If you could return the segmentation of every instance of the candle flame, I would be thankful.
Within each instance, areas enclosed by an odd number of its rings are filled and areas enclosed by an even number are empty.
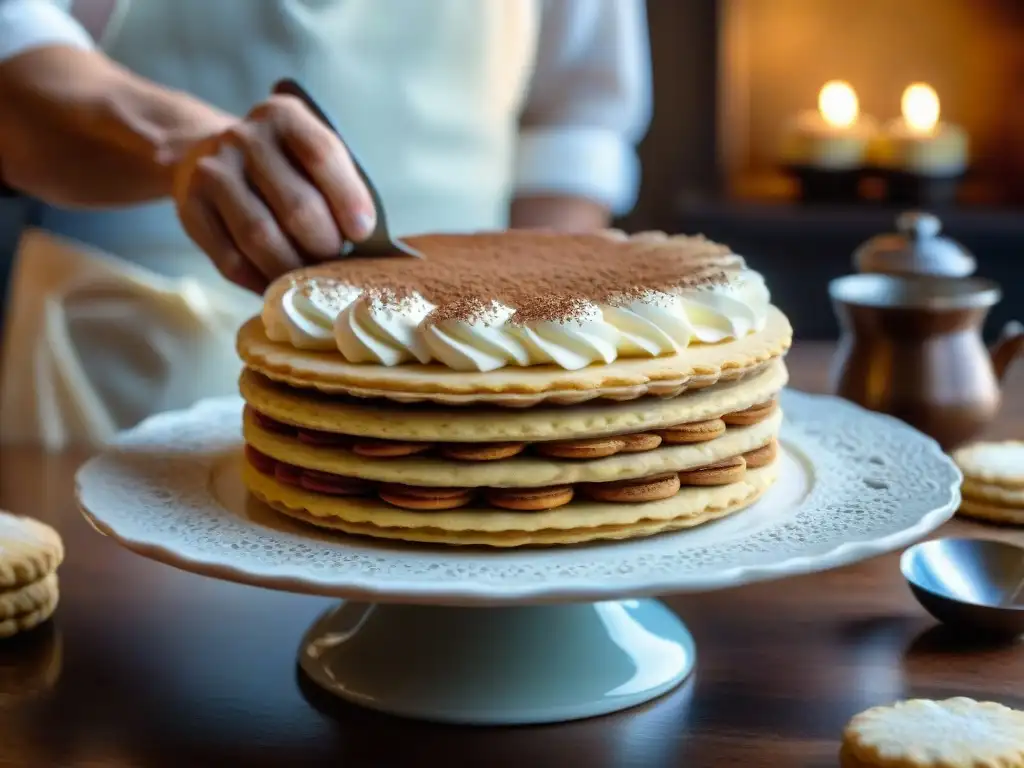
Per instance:
[[[827,83],[821,89],[818,99],[818,108],[824,120],[831,126],[838,128],[848,128],[856,122],[859,114],[859,102],[856,93],[851,85],[844,81],[835,80]]]
[[[923,83],[916,83],[907,87],[903,94],[901,102],[901,112],[906,123],[912,130],[922,133],[929,133],[933,131],[939,122],[940,112],[940,101],[936,91],[930,85]]]

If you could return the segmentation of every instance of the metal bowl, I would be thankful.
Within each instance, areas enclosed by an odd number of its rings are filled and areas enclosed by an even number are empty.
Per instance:
[[[1024,548],[1001,541],[967,538],[941,538],[918,544],[904,551],[900,563],[901,571],[916,598],[929,613],[941,622],[962,629],[999,635],[1016,636],[1024,633]]]

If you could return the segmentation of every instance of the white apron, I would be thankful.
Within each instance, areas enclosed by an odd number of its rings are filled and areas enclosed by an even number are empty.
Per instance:
[[[505,227],[519,111],[535,56],[540,8],[535,0],[120,0],[100,42],[106,53],[137,73],[172,88],[186,90],[238,116],[268,95],[272,82],[283,76],[296,77],[320,99],[379,187],[397,233]],[[23,236],[11,282],[0,383],[0,441],[59,450],[71,445],[98,446],[152,413],[187,406],[200,398],[235,392],[239,367],[233,347],[238,325],[259,310],[260,299],[223,281],[181,230],[170,202],[105,212],[44,209],[35,228]]]

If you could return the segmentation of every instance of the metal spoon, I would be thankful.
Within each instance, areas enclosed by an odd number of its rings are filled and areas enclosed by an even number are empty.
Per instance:
[[[1013,637],[1024,633],[1024,548],[996,540],[964,538],[942,538],[918,544],[904,551],[900,563],[901,571],[916,598],[927,611],[941,622],[967,629]]]
[[[342,256],[350,255],[374,257],[381,256],[410,256],[418,258],[424,258],[423,254],[390,235],[388,230],[385,209],[380,195],[363,167],[355,157],[351,148],[346,144],[353,163],[369,191],[376,211],[376,229],[365,241],[346,243]],[[290,95],[299,99],[326,125],[340,137],[341,133],[312,96],[296,81],[286,78],[277,82],[272,89],[274,94]]]

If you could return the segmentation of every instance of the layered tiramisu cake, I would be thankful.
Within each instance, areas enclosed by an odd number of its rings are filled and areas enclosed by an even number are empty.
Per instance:
[[[241,329],[237,347],[246,367],[239,385],[244,399],[245,482],[253,494],[280,512],[312,524],[351,534],[425,542],[489,546],[550,545],[642,536],[695,526],[750,506],[774,481],[781,414],[776,398],[788,379],[782,358],[791,343],[791,326],[770,300],[764,279],[727,248],[699,237],[670,237],[660,233],[567,235],[535,231],[463,235],[430,235],[406,239],[426,257],[350,258],[298,271],[278,280],[266,293],[264,311]]]

